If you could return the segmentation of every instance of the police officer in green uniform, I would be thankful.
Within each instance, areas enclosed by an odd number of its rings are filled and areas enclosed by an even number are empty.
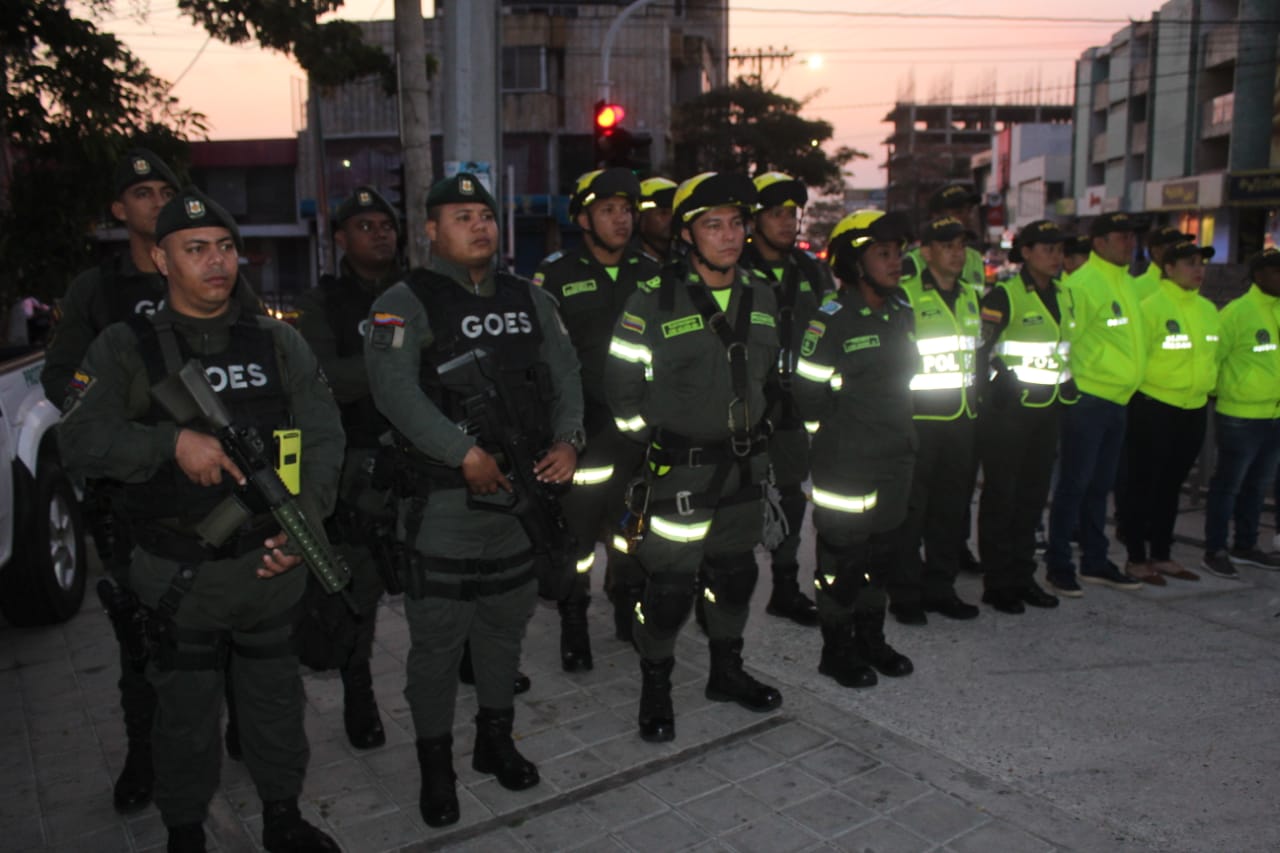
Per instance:
[[[605,378],[611,408],[621,431],[647,440],[647,501],[632,495],[632,509],[643,514],[646,531],[637,552],[648,579],[635,613],[634,639],[641,658],[640,736],[648,742],[669,741],[676,736],[670,686],[676,636],[694,604],[697,575],[702,573],[711,665],[705,696],[714,701],[733,701],[755,712],[779,707],[782,695],[742,670],[742,635],[758,570],[750,551],[762,536],[762,506],[768,467],[765,385],[775,367],[777,355],[776,304],[770,288],[738,267],[746,237],[746,220],[756,200],[755,187],[744,175],[703,173],[682,183],[673,198],[680,239],[690,246],[687,262],[664,268],[659,286],[643,285],[630,299],[615,328]]]
[[[767,392],[771,401],[769,419],[774,429],[769,441],[769,456],[789,528],[787,537],[771,554],[772,591],[765,612],[806,625],[817,625],[818,615],[814,603],[801,593],[797,578],[800,535],[807,503],[801,484],[809,477],[809,439],[792,397],[795,366],[800,340],[806,327],[825,295],[834,295],[835,288],[829,273],[811,255],[794,245],[799,231],[800,214],[809,197],[804,183],[782,172],[768,172],[753,179],[759,196],[753,232],[745,253],[745,266],[773,289],[778,306],[779,362]]]
[[[906,517],[916,446],[910,385],[916,366],[912,311],[898,287],[907,223],[902,215],[866,210],[851,213],[836,224],[827,243],[832,265],[843,285],[837,298],[826,302],[807,324],[797,361],[794,394],[803,416],[815,423],[812,496],[817,537],[816,597],[823,639],[819,671],[847,687],[866,687],[877,683],[876,670],[893,678],[912,673],[912,661],[889,646],[884,638],[885,582],[894,570],[896,551],[893,533]]]
[[[966,227],[960,220],[949,216],[933,220],[923,232],[920,250],[925,266],[901,283],[914,312],[919,364],[911,384],[919,445],[907,517],[900,530],[900,571],[890,580],[891,612],[903,624],[925,624],[927,610],[958,620],[977,617],[978,608],[960,599],[953,588],[968,532],[965,523],[971,494],[974,465],[974,419],[976,415],[976,349],[980,331],[979,290],[963,278]],[[925,559],[919,554],[923,542]]]
[[[1019,614],[1029,605],[1039,608],[1057,607],[1058,599],[1041,588],[1034,579],[1037,526],[1048,498],[1063,407],[1076,399],[1067,359],[1069,350],[1066,340],[1072,320],[1071,303],[1059,282],[1065,236],[1051,221],[1039,220],[1028,224],[1017,236],[1011,257],[1022,264],[1019,276],[1000,283],[982,300],[982,348],[990,367],[978,418],[978,448],[985,476],[979,511],[979,544],[984,572],[983,602],[1004,613]]]
[[[579,177],[570,204],[570,216],[582,230],[584,245],[579,251],[558,252],[543,260],[533,281],[555,297],[581,363],[587,448],[574,475],[574,486],[561,504],[579,548],[574,558],[577,581],[571,594],[557,604],[561,620],[561,666],[567,672],[591,670],[593,664],[587,622],[590,571],[595,559],[596,541],[604,541],[607,555],[606,591],[614,605],[615,632],[621,640],[630,641],[633,610],[644,584],[644,574],[634,557],[615,547],[614,536],[623,505],[623,492],[642,461],[643,449],[618,431],[608,407],[603,380],[612,330],[624,304],[641,282],[656,287],[660,268],[652,258],[629,247],[640,186],[633,173],[624,167],[589,172]]]
[[[332,505],[337,488],[343,441],[338,411],[310,349],[292,327],[247,311],[233,298],[241,238],[232,217],[197,190],[185,190],[169,201],[158,215],[153,261],[168,283],[166,304],[151,317],[138,315],[108,328],[94,341],[75,376],[58,437],[67,469],[86,477],[108,477],[125,482],[123,503],[136,547],[126,581],[149,612],[155,650],[146,672],[159,698],[154,727],[155,800],[169,834],[168,851],[204,851],[203,821],[219,781],[219,719],[226,659],[230,657],[246,764],[263,802],[263,845],[269,852],[338,850],[332,839],[301,819],[297,803],[309,754],[303,723],[304,693],[290,634],[307,575],[270,513],[255,514],[218,547],[207,545],[196,527],[245,478],[214,437],[193,427],[178,425],[151,400],[150,388],[196,358],[234,421],[270,436],[276,428],[301,430],[301,501],[320,515]]]
[[[569,485],[582,447],[582,402],[578,360],[551,297],[526,281],[495,271],[493,260],[499,248],[496,201],[473,174],[463,173],[435,185],[428,194],[426,233],[432,244],[432,260],[374,300],[364,353],[374,402],[396,431],[403,480],[399,530],[408,551],[405,610],[411,637],[405,692],[413,718],[422,773],[420,809],[428,826],[444,826],[460,819],[452,759],[452,732],[462,645],[469,639],[474,663],[478,709],[472,767],[513,791],[538,784],[538,770],[516,750],[512,740],[514,682],[525,629],[537,596],[531,543],[516,516],[473,506],[474,501],[507,502],[513,487],[492,452],[458,425],[468,419],[464,396],[446,387],[438,369],[451,360],[481,351],[504,379],[530,445],[546,450],[533,471],[546,485]]]
[[[399,224],[396,210],[371,186],[359,186],[339,207],[334,218],[334,240],[343,253],[337,275],[322,275],[319,285],[298,297],[296,327],[315,352],[340,407],[347,445],[337,508],[326,524],[332,542],[353,572],[352,586],[359,612],[354,634],[338,653],[346,658],[339,665],[344,691],[344,726],[350,742],[358,749],[369,749],[386,743],[374,694],[370,664],[378,603],[385,588],[371,547],[378,544],[371,538],[388,523],[386,502],[370,480],[382,437],[391,427],[373,405],[363,351],[363,338],[373,300],[404,275],[397,250]]]
[[[676,182],[661,176],[653,176],[640,182],[636,235],[632,242],[634,248],[646,254],[662,266],[675,260],[674,249],[675,242],[671,230],[673,211],[673,199],[677,186]]]

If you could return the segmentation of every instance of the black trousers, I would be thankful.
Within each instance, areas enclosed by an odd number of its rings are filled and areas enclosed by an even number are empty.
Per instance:
[[[1057,449],[1061,409],[1060,403],[1037,409],[1016,403],[1004,407],[984,409],[979,418],[977,443],[984,473],[983,488],[980,499],[978,530],[980,558],[984,568],[984,587],[991,591],[1024,588],[1033,576],[1037,565],[1035,557],[1035,531],[1048,498]]]
[[[975,421],[964,416],[950,421],[916,420],[915,425],[919,442],[906,519],[897,534],[898,570],[889,582],[889,596],[895,604],[908,606],[945,599],[954,594],[954,582],[959,570],[959,556],[968,535],[965,523],[972,487]],[[923,543],[925,556],[922,561],[920,549]]]
[[[1206,430],[1206,406],[1189,410],[1171,406],[1140,393],[1130,402],[1123,467],[1126,473],[1127,485],[1118,503],[1119,515],[1130,562],[1163,561],[1169,560],[1181,488],[1202,446]]]

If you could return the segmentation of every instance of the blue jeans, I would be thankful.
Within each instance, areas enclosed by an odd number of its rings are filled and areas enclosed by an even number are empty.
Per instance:
[[[1126,423],[1126,407],[1088,394],[1081,394],[1078,403],[1064,408],[1058,476],[1051,507],[1049,544],[1046,559],[1049,575],[1069,575],[1075,573],[1072,558],[1072,537],[1078,526],[1082,549],[1081,568],[1095,568],[1106,564],[1109,541],[1105,533],[1108,495],[1114,483],[1124,439]]]
[[[1217,451],[1217,462],[1210,484],[1206,512],[1205,535],[1207,553],[1227,549],[1230,521],[1235,521],[1234,547],[1242,551],[1257,547],[1259,521],[1265,495],[1275,476],[1280,458],[1280,419],[1248,419],[1215,414],[1215,440]]]

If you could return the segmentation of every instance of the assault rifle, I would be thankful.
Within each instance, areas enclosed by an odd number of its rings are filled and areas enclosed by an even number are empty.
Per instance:
[[[477,349],[461,355],[439,366],[438,373],[444,387],[461,396],[464,419],[460,425],[468,434],[474,435],[483,447],[494,451],[514,489],[509,501],[483,500],[468,493],[468,508],[506,513],[515,517],[531,542],[540,586],[544,596],[558,598],[556,591],[566,592],[572,576],[571,564],[576,542],[569,530],[560,503],[561,488],[538,480],[533,468],[546,449],[533,446],[527,428],[522,425],[504,376],[494,357],[487,350]]]
[[[326,593],[340,593],[353,613],[357,610],[349,592],[351,573],[343,558],[331,548],[323,532],[323,520],[307,514],[298,499],[281,480],[264,440],[256,428],[234,425],[227,409],[210,384],[200,361],[192,359],[181,370],[152,387],[152,395],[179,425],[199,420],[212,429],[227,455],[246,477],[246,484],[241,486],[198,525],[197,530],[204,544],[217,548],[254,515],[249,504],[260,503],[269,510]]]

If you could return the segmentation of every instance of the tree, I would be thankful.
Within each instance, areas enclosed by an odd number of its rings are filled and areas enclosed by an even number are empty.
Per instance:
[[[714,89],[696,98],[677,105],[673,111],[672,130],[678,148],[681,171],[690,174],[705,170],[732,171],[753,175],[772,170],[787,172],[812,186],[834,193],[843,193],[844,166],[855,159],[868,158],[866,153],[843,146],[830,156],[820,146],[832,137],[832,125],[827,121],[806,119],[799,115],[806,102],[793,99],[740,78],[731,85]]]
[[[185,138],[205,132],[202,115],[180,107],[165,81],[158,78],[114,36],[98,29],[97,21],[113,8],[110,0],[6,0],[0,19],[0,200],[0,309],[6,309],[19,296],[33,295],[46,300],[61,294],[71,276],[90,262],[92,247],[88,232],[104,213],[116,161],[126,148],[137,143],[152,148],[180,167],[185,159]]]

